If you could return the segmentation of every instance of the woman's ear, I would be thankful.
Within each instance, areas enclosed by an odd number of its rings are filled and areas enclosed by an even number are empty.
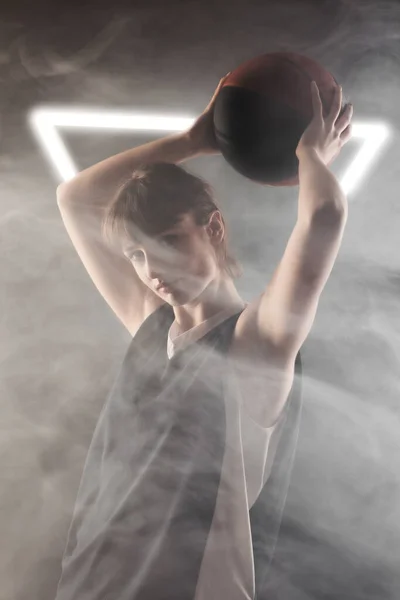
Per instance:
[[[211,241],[215,241],[219,242],[224,239],[225,229],[224,221],[219,210],[214,211],[209,220],[208,226],[207,227],[207,231],[209,235]]]

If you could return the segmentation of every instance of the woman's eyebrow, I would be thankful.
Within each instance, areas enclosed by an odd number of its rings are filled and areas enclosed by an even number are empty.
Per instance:
[[[153,236],[153,239],[157,240],[169,235],[178,235],[182,233],[178,225],[173,227]],[[140,240],[133,240],[131,239],[124,242],[122,246],[122,250],[129,250],[140,245]],[[152,240],[152,236],[149,236],[148,241]]]

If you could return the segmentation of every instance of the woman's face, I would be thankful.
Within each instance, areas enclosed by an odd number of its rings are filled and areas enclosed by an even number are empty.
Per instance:
[[[138,276],[143,283],[166,302],[173,306],[183,305],[192,302],[199,297],[220,272],[218,265],[214,248],[217,240],[221,239],[221,228],[223,236],[223,225],[218,214],[214,213],[208,225],[204,226],[196,225],[191,214],[184,215],[178,225],[154,238],[142,237],[137,243],[131,242],[125,246],[124,253],[134,267]],[[161,284],[167,284],[167,288],[160,287]]]

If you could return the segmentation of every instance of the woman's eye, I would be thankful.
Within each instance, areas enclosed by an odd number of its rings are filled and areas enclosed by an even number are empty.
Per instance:
[[[163,241],[169,245],[175,245],[178,240],[178,236],[174,235],[168,235],[170,236],[165,236],[163,239]]]

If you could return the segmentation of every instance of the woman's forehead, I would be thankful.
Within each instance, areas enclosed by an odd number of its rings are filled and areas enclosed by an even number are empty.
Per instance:
[[[173,227],[162,231],[162,232],[152,235],[147,235],[141,232],[135,232],[135,234],[125,234],[122,239],[122,247],[125,251],[144,244],[153,244],[160,240],[165,236],[171,234],[182,232],[183,228],[182,226],[175,226]]]
[[[184,214],[179,217],[176,223],[168,227],[161,228],[154,233],[147,233],[143,231],[138,227],[131,223],[127,224],[123,233],[123,242],[128,244],[135,243],[142,243],[147,240],[153,240],[172,233],[176,233],[180,231],[186,231],[191,228],[193,228],[194,222],[193,218],[191,214]]]

